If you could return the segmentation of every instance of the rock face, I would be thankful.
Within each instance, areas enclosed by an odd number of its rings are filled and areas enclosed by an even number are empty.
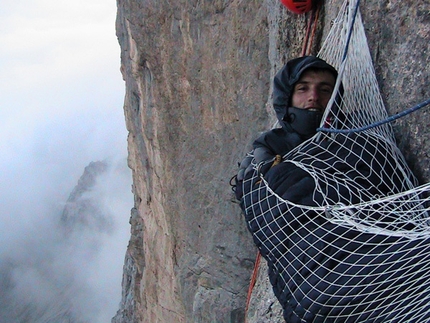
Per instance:
[[[132,170],[135,205],[131,215],[131,235],[124,266],[122,302],[113,323],[157,322],[244,322],[247,293],[256,252],[237,204],[233,203],[229,182],[242,158],[259,132],[269,129],[275,120],[270,102],[272,76],[287,60],[301,54],[309,15],[298,16],[289,12],[276,0],[255,1],[229,0],[193,0],[172,2],[164,0],[118,0],[117,33],[121,49],[122,71],[126,86],[124,110],[128,132],[129,165]],[[361,3],[361,10],[378,79],[389,114],[395,114],[428,98],[429,64],[430,3],[410,0],[368,0]],[[430,115],[426,109],[395,122],[399,144],[412,168],[423,182],[429,180]],[[266,269],[263,260],[248,312],[247,322],[282,322],[281,311],[266,279]],[[341,5],[342,0],[326,0],[320,14],[311,52],[315,55]]]
[[[69,233],[76,230],[92,230],[101,232],[110,231],[111,224],[105,210],[102,209],[100,202],[92,196],[88,196],[88,192],[90,192],[96,184],[98,177],[108,170],[108,165],[106,162],[99,161],[95,162],[91,162],[85,169],[77,184],[71,193],[64,207],[61,217],[61,222],[64,227],[65,231]]]

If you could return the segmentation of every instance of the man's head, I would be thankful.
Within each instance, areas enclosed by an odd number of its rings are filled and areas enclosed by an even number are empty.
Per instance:
[[[336,76],[329,71],[324,69],[309,68],[302,73],[298,81],[293,86],[293,92],[291,98],[291,106],[301,109],[323,112],[327,106],[333,92],[336,80]]]
[[[330,65],[323,60],[312,56],[306,56],[291,60],[275,75],[274,84],[273,103],[278,119],[282,126],[289,131],[293,131],[305,137],[309,137],[315,134],[333,91],[337,75],[337,71]]]

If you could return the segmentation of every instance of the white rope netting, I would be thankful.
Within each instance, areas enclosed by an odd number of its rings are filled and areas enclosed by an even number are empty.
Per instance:
[[[268,260],[270,272],[277,274],[271,285],[283,287],[280,297],[288,303],[284,309],[293,322],[430,322],[430,184],[419,186],[396,144],[391,126],[387,123],[362,131],[355,130],[388,118],[379,90],[361,18],[356,1],[345,1],[318,56],[340,71],[336,87],[341,89],[340,100],[334,95],[325,114],[332,113],[337,119],[328,126],[332,132],[322,131],[283,157],[283,162],[276,167],[280,178],[268,179],[273,168],[264,176],[260,176],[257,165],[252,177],[245,180],[243,185],[245,218],[262,255]],[[305,190],[296,181],[311,183],[312,190]]]

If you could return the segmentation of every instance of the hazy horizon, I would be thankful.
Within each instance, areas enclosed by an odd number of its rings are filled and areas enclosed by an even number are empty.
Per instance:
[[[120,49],[115,33],[116,3],[103,1],[19,0],[5,2],[0,15],[2,20],[0,39],[2,46],[0,53],[0,117],[1,173],[0,188],[1,192],[0,269],[12,262],[21,263],[19,271],[13,271],[13,293],[8,297],[42,300],[41,295],[48,301],[58,293],[62,293],[61,299],[69,300],[82,320],[88,320],[92,323],[105,322],[116,313],[121,296],[122,267],[129,236],[129,217],[133,202],[131,190],[131,172],[127,166],[127,135],[123,110],[124,84],[120,71]],[[101,233],[93,237],[100,245],[89,258],[87,253],[92,248],[84,242],[80,245],[71,243],[62,255],[61,243],[53,243],[61,238],[53,226],[70,194],[88,164],[100,160],[110,160],[115,166],[110,173],[101,178],[93,193],[100,201],[101,205],[111,216],[113,227],[111,234]],[[65,287],[57,290],[55,285],[66,283]]]

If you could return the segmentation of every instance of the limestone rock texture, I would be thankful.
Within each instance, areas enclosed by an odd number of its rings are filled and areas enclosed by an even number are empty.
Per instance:
[[[270,101],[273,75],[286,61],[301,54],[310,15],[297,15],[290,12],[277,0],[117,0],[118,11],[116,28],[121,50],[121,68],[126,88],[124,107],[128,136],[129,163],[133,176],[134,207],[131,213],[131,237],[125,257],[122,301],[112,323],[163,322],[246,322],[274,322],[282,322],[282,313],[268,283],[264,259],[258,269],[258,278],[246,312],[248,288],[257,253],[238,206],[234,201],[229,183],[237,168],[237,164],[250,149],[250,144],[261,132],[270,129],[275,120]],[[429,98],[429,59],[430,3],[426,1],[404,0],[362,0],[360,7],[378,80],[389,114],[394,114]],[[430,114],[428,109],[423,109],[394,123],[399,145],[411,166],[421,181],[429,181]],[[316,54],[329,30],[331,22],[336,16],[343,0],[325,0],[321,9],[310,53]]]

